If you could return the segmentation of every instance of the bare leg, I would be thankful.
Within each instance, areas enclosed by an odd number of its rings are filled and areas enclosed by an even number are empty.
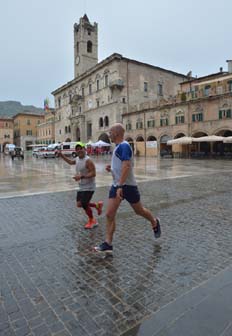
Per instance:
[[[152,228],[155,228],[157,224],[156,223],[156,217],[155,219],[151,212],[151,211],[144,207],[143,206],[140,201],[139,202],[132,204],[130,203],[131,206],[137,215],[139,215],[143,217],[149,221],[150,221]]]
[[[112,243],[113,239],[113,235],[115,231],[116,225],[115,217],[119,206],[121,202],[121,199],[117,198],[109,198],[108,201],[106,213],[107,222],[106,225],[106,241],[110,246]]]

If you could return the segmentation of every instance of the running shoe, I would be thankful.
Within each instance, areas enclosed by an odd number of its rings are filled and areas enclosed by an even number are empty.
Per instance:
[[[113,250],[113,246],[108,244],[107,242],[104,242],[98,246],[95,246],[94,249],[96,252],[104,253],[107,253],[112,254]]]
[[[156,221],[157,224],[155,228],[153,228],[155,238],[159,238],[161,235],[161,231],[160,220],[157,216]]]
[[[99,217],[102,213],[103,205],[103,201],[98,201],[100,202],[96,203],[96,207],[98,215]]]
[[[85,226],[85,229],[92,229],[98,225],[98,224],[95,218],[91,218],[93,219],[89,219],[89,220]]]

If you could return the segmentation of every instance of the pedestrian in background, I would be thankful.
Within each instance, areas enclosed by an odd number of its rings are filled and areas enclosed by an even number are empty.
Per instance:
[[[86,153],[85,146],[82,142],[77,142],[75,149],[76,150],[77,158],[73,160],[64,155],[60,152],[59,156],[70,165],[76,165],[76,175],[72,178],[79,183],[79,189],[77,193],[76,199],[78,208],[83,208],[85,212],[88,217],[88,221],[85,226],[85,229],[92,229],[98,225],[96,218],[94,218],[92,209],[90,208],[94,208],[97,210],[97,214],[101,215],[104,202],[100,201],[96,203],[90,202],[96,189],[96,184],[95,180],[96,174],[96,170],[94,162],[92,161]]]
[[[106,234],[105,241],[93,249],[98,252],[112,253],[113,249],[112,243],[117,221],[115,221],[117,211],[123,199],[127,200],[137,215],[139,215],[150,221],[154,234],[155,238],[159,238],[161,234],[160,222],[159,218],[155,218],[150,211],[143,206],[140,200],[140,195],[134,175],[133,168],[133,155],[131,147],[128,142],[124,140],[124,136],[125,130],[122,124],[118,123],[110,128],[109,136],[111,140],[116,145],[112,155],[111,165],[106,165],[106,170],[112,173],[113,180],[113,184],[110,189],[106,214],[107,223],[106,224]]]

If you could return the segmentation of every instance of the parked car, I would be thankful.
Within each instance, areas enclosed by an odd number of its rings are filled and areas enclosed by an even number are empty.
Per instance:
[[[37,153],[41,151],[42,148],[45,148],[42,146],[38,147],[34,147],[32,152],[32,156],[37,157]]]
[[[21,147],[15,147],[13,151],[10,152],[10,153],[12,160],[17,157],[18,159],[22,159],[22,160],[24,159],[24,155],[23,148]]]
[[[173,154],[170,149],[164,148],[166,149],[161,149],[160,154],[161,158],[167,157],[168,158],[173,158]]]
[[[46,150],[47,146],[43,146],[45,147],[38,147],[33,149],[32,155],[37,158],[41,157],[39,158],[43,157],[44,153]]]

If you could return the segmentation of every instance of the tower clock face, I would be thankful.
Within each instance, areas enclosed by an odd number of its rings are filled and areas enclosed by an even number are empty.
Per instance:
[[[76,65],[78,65],[80,61],[80,56],[77,56],[76,59]]]

